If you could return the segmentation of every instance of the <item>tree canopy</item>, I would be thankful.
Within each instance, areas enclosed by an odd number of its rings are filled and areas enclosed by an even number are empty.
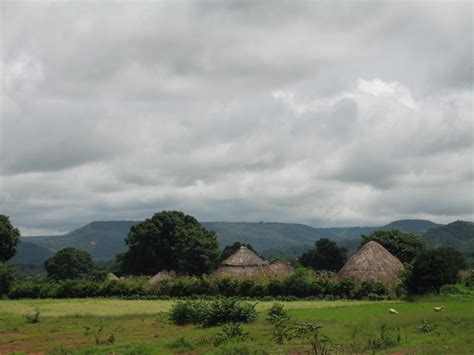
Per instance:
[[[52,257],[45,261],[44,265],[49,277],[60,280],[69,279],[79,279],[86,278],[94,272],[94,264],[91,256],[88,252],[74,248],[68,247],[59,251]]]
[[[163,211],[144,221],[132,227],[125,241],[129,249],[117,258],[121,266],[122,273],[129,274],[153,274],[162,270],[174,271],[180,274],[187,274],[198,275],[212,271],[218,264],[220,254],[216,234],[206,229],[193,217],[178,211]]]
[[[337,245],[337,243],[326,238],[322,238],[315,242],[315,248],[309,250],[301,255],[299,261],[303,266],[312,268],[317,270],[338,271],[343,266],[347,259],[347,249]]]
[[[20,241],[20,234],[19,230],[12,225],[9,220],[9,217],[4,215],[0,214],[0,262],[5,262],[12,258],[16,254],[17,246]]]
[[[390,230],[378,230],[369,235],[362,235],[363,240],[360,246],[361,247],[370,241],[375,241],[379,243],[391,253],[405,263],[410,262],[426,248],[426,243],[422,238],[415,234],[401,231],[397,229],[392,229]]]
[[[405,286],[409,293],[420,294],[434,292],[438,292],[443,285],[448,284],[455,284],[459,279],[459,271],[466,267],[466,263],[462,253],[449,247],[443,247],[435,249],[422,251],[413,261],[412,269],[407,271],[407,275],[405,281]]]
[[[225,246],[221,254],[220,261],[221,262],[223,261],[240,249],[241,245],[246,247],[257,255],[260,256],[256,250],[255,250],[251,244],[249,244],[241,243],[237,241],[230,245]]]

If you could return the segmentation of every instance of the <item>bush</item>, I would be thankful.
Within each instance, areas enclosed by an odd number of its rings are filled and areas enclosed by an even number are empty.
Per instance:
[[[221,298],[211,302],[206,319],[204,323],[205,326],[214,326],[226,323],[246,323],[254,321],[257,317],[257,312],[255,308],[255,304],[245,302],[235,298]]]
[[[14,274],[15,270],[14,270],[13,266],[12,266],[5,262],[0,262],[0,295],[2,295],[7,294],[14,280]]]
[[[281,319],[282,320],[289,320],[290,318],[288,314],[284,308],[283,304],[278,303],[274,303],[268,310],[267,313],[266,320],[271,323],[273,323]]]
[[[205,301],[199,300],[188,300],[186,301],[179,301],[174,304],[173,305],[170,311],[170,318],[172,322],[178,325],[190,324],[203,324],[206,320],[209,313],[209,303]]]

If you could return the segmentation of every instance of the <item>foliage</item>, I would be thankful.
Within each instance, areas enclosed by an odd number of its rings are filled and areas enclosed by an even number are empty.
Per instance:
[[[153,217],[135,225],[131,229],[125,241],[129,248],[127,252],[120,256],[121,268],[124,273],[133,274],[153,274],[164,269],[175,271],[180,274],[198,275],[212,271],[217,265],[219,254],[218,244],[215,233],[207,230],[193,217],[177,211],[163,211],[154,215]]]
[[[35,311],[35,313],[31,314],[26,314],[25,317],[26,323],[35,324],[40,322],[40,312],[37,308]]]
[[[315,325],[311,323],[306,322],[295,325],[292,330],[293,337],[298,338],[303,338],[307,340],[310,344],[315,355],[324,355],[329,353],[329,349],[328,346],[331,341],[329,337],[321,332],[320,333],[321,325]]]
[[[269,323],[273,323],[281,319],[285,320],[289,320],[290,318],[287,312],[284,308],[284,305],[280,303],[275,303],[268,309],[266,319]]]
[[[257,312],[255,308],[255,304],[243,301],[236,298],[221,298],[211,302],[206,319],[205,318],[204,326],[214,326],[229,323],[247,323],[256,320],[257,316]]]
[[[451,248],[447,247],[437,248],[438,249],[426,250],[414,259],[412,267],[410,271],[406,276],[404,282],[405,287],[410,294],[421,294],[433,292],[439,292],[441,287],[446,284],[455,284],[459,279],[459,271],[465,267],[465,261],[462,253]]]
[[[418,327],[418,331],[422,332],[423,333],[429,333],[433,331],[437,328],[437,323],[433,323],[425,320],[420,321],[422,322],[421,326]]]
[[[48,277],[59,280],[74,279],[82,279],[87,277],[94,269],[94,265],[90,254],[85,251],[72,248],[64,248],[56,253],[53,257],[49,258],[44,264]]]
[[[315,242],[315,248],[309,250],[301,255],[299,261],[303,266],[312,268],[316,270],[324,270],[336,272],[343,266],[347,259],[347,249],[337,245],[337,243],[326,238],[322,238]]]
[[[203,324],[206,320],[209,313],[209,302],[204,301],[200,300],[187,300],[185,301],[179,301],[174,304],[173,305],[170,311],[170,319],[173,323],[178,325],[191,324]]]
[[[429,229],[423,236],[429,246],[433,247],[448,246],[464,252],[470,253],[474,253],[474,223],[465,221],[456,221],[448,224]]]
[[[12,258],[16,254],[17,246],[20,241],[20,234],[19,230],[12,225],[9,220],[9,217],[4,215],[0,214],[0,262],[5,262]]]
[[[384,349],[395,346],[400,343],[401,339],[401,332],[399,327],[396,327],[397,334],[395,338],[390,332],[389,326],[385,323],[381,323],[379,327],[379,332],[378,336],[369,338],[367,345],[367,348],[371,350],[379,350]]]
[[[11,265],[6,262],[0,262],[0,296],[8,293],[9,290],[14,280],[15,270],[15,268]]]
[[[361,247],[370,241],[375,241],[379,243],[391,253],[405,263],[410,262],[426,248],[425,241],[420,237],[415,234],[401,231],[397,229],[392,229],[390,230],[378,230],[369,235],[362,235],[363,240],[361,243]]]
[[[186,352],[193,351],[195,347],[194,346],[194,345],[185,338],[183,337],[179,337],[174,340],[166,344],[168,348],[175,349],[181,352]]]
[[[219,346],[219,345],[229,341],[241,341],[250,338],[249,332],[244,331],[240,323],[232,323],[223,327],[221,332],[217,333],[215,337],[213,342],[215,346]]]
[[[251,244],[241,243],[237,241],[230,245],[225,246],[221,253],[220,262],[224,261],[226,259],[239,250],[241,246],[245,246],[246,247],[250,250],[257,255],[261,257]]]

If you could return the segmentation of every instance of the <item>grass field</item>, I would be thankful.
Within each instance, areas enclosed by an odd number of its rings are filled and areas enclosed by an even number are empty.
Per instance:
[[[300,339],[292,339],[279,346],[272,338],[272,327],[265,321],[264,313],[274,302],[258,302],[259,320],[242,326],[252,336],[248,340],[214,346],[211,340],[223,327],[204,328],[197,326],[175,326],[168,321],[167,312],[174,301],[132,301],[113,299],[74,299],[70,300],[0,300],[0,353],[44,353],[63,354],[71,352],[88,354],[103,353],[166,354],[182,352],[228,354],[281,353],[304,354],[310,350],[310,342]],[[419,353],[474,354],[474,297],[465,295],[440,298],[427,298],[414,302],[391,301],[383,302],[357,301],[307,301],[283,302],[291,317],[291,322],[309,322],[323,326],[321,331],[331,339],[328,346],[333,353]],[[399,312],[399,316],[389,316],[388,308],[394,308]],[[433,311],[434,306],[444,305],[445,309],[438,313]],[[39,321],[35,323],[34,313],[39,312]],[[423,319],[427,323],[421,331]]]

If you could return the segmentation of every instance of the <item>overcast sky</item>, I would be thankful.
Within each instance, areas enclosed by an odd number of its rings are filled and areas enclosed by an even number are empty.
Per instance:
[[[235,2],[77,2],[1,2],[1,94],[0,209],[26,235],[64,232],[94,220],[144,219],[161,210],[179,209],[203,221],[273,221],[307,223],[318,226],[377,225],[404,218],[424,218],[443,223],[459,219],[474,220],[473,33],[473,2],[366,3],[356,2],[245,1]]]

